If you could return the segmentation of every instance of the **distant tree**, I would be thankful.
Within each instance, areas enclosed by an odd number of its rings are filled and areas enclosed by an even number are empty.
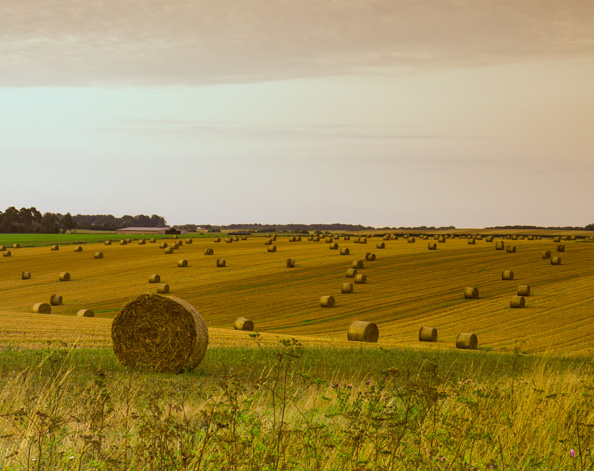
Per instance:
[[[68,211],[62,218],[61,222],[61,226],[64,231],[70,231],[75,228],[76,228],[76,223],[74,222],[72,217],[70,213]]]
[[[59,233],[59,224],[56,215],[52,213],[47,212],[43,214],[41,222],[41,226],[42,232],[47,233]]]
[[[583,228],[586,230],[590,231],[594,231],[594,223],[587,225]]]

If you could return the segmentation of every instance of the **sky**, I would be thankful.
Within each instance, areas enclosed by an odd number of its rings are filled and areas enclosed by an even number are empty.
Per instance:
[[[594,177],[594,0],[103,0],[0,0],[0,160],[4,177],[0,189],[0,210],[34,206],[42,212],[81,214],[159,214],[170,224],[295,223],[347,223],[378,227],[427,226],[483,227],[501,225],[582,226],[593,223]]]

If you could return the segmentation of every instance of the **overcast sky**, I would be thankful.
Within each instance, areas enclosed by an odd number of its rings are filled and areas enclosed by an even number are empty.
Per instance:
[[[511,224],[586,225],[594,220],[594,0],[103,0],[0,0],[0,149],[3,177],[0,189],[0,208],[34,206],[43,212],[94,214],[160,214],[171,224],[290,223],[350,223],[377,226],[435,226],[480,227]]]

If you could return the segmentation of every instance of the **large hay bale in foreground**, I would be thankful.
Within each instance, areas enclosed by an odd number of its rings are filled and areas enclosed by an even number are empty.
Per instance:
[[[467,299],[478,299],[479,297],[479,292],[478,288],[474,287],[466,287],[464,293],[464,298]]]
[[[286,267],[289,268],[294,268],[296,263],[294,259],[290,258],[289,257],[286,261]]]
[[[350,341],[373,342],[377,342],[379,337],[379,330],[376,324],[372,322],[360,321],[354,321],[349,327],[347,334],[347,339]]]
[[[323,307],[334,307],[335,305],[335,300],[333,296],[322,296],[320,299],[320,306]]]
[[[473,333],[459,333],[456,339],[456,347],[460,349],[476,349],[478,345],[478,341],[477,336]]]
[[[433,327],[421,327],[419,331],[419,341],[432,342],[436,342],[437,340],[437,329]]]
[[[159,274],[151,274],[149,278],[149,283],[159,283],[161,282],[161,278]]]
[[[250,320],[244,317],[239,317],[234,323],[234,329],[236,330],[249,331],[253,331],[254,329],[254,323]]]
[[[550,259],[552,254],[550,250],[546,250],[542,252],[542,259]]]
[[[353,293],[353,285],[354,284],[346,282],[348,283],[342,283],[341,288],[341,293],[345,294],[349,293]]]
[[[179,259],[177,265],[179,267],[188,267],[188,261],[185,259]]]
[[[21,278],[23,280],[27,280],[31,278],[31,273],[26,271],[24,271],[23,273],[22,271]]]
[[[160,372],[178,372],[195,368],[202,361],[208,345],[208,329],[203,319],[194,307],[179,298],[145,294],[137,297],[126,303],[114,318],[111,329],[114,353],[119,362],[128,366],[144,366]]]
[[[95,317],[94,311],[93,311],[89,309],[81,309],[77,312],[76,316],[79,317]]]
[[[364,267],[364,261],[362,260],[357,260],[352,262],[352,268],[357,269],[363,269]]]
[[[560,265],[561,263],[561,258],[557,256],[553,256],[555,257],[551,257],[551,265]]]
[[[217,259],[217,267],[225,267],[226,265],[226,260],[224,259]]]
[[[367,253],[365,257],[366,260],[369,261],[375,261],[376,259],[376,255],[373,253]]]
[[[37,303],[33,305],[32,310],[33,313],[48,314],[52,313],[51,312],[51,308],[50,304],[46,303]]]
[[[168,294],[170,291],[170,286],[167,284],[159,284],[157,288],[157,293],[164,294]]]
[[[514,272],[509,270],[507,270],[502,272],[502,280],[513,280],[514,278]]]
[[[519,285],[517,288],[517,295],[520,296],[530,296],[530,286],[528,285]]]
[[[56,295],[58,294],[53,294],[50,298],[50,304],[53,306],[61,305],[63,302],[62,296]]]
[[[513,296],[510,301],[510,307],[513,308],[524,308],[525,306],[525,298],[522,296]]]
[[[349,248],[341,248],[340,251],[340,255],[349,255],[350,253],[350,252]]]
[[[94,258],[97,259],[102,259],[103,257],[103,253],[99,251],[94,253]]]
[[[71,276],[70,276],[69,272],[61,272],[59,275],[59,280],[62,281],[69,281],[71,280]]]

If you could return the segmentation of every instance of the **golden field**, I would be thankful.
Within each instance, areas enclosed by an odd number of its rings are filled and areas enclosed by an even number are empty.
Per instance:
[[[337,240],[339,250],[331,250],[325,240],[292,242],[280,235],[275,242],[277,252],[268,252],[263,237],[252,236],[244,241],[215,243],[212,238],[192,238],[192,244],[184,244],[173,254],[165,254],[158,243],[118,245],[84,244],[82,252],[75,252],[73,245],[62,245],[56,252],[44,247],[10,249],[12,257],[0,257],[0,346],[43,347],[47,341],[77,342],[82,346],[110,346],[110,320],[127,300],[142,293],[156,293],[157,285],[148,283],[149,276],[156,272],[171,288],[171,295],[187,300],[199,310],[209,327],[212,345],[253,344],[248,333],[233,331],[233,320],[241,316],[251,319],[266,341],[274,342],[278,336],[294,336],[307,343],[346,346],[346,330],[353,320],[376,321],[380,331],[378,346],[408,346],[418,348],[453,348],[458,332],[474,332],[478,335],[480,349],[511,350],[518,344],[526,352],[554,352],[589,355],[594,349],[594,243],[583,241],[563,241],[565,253],[557,253],[553,240],[504,240],[506,245],[515,245],[518,252],[495,251],[495,241],[476,240],[476,245],[469,245],[466,239],[447,239],[445,243],[437,243],[437,250],[427,250],[432,238],[409,243],[404,239],[383,241],[380,237],[369,238],[366,245],[355,243],[355,238]],[[364,261],[367,284],[355,284],[353,294],[341,294],[341,284],[351,280],[344,275],[354,260],[364,260],[367,252],[376,253],[377,261]],[[510,309],[509,303],[519,284],[529,284],[532,291],[524,309]],[[63,296],[63,305],[52,307],[52,315],[32,314],[31,307],[37,302],[48,302],[52,294]],[[420,326],[436,327],[439,335],[437,344],[418,343],[417,337]],[[562,265],[554,266],[541,256],[544,249],[562,257]],[[463,299],[464,289],[470,285],[480,289],[480,299]],[[335,308],[321,308],[319,302],[322,295],[333,295],[336,300]],[[93,309],[97,318],[76,318],[76,312],[82,308]],[[514,270],[514,281],[501,281],[502,270]],[[71,274],[71,281],[60,282],[57,275],[65,270]],[[296,260],[296,268],[286,268],[285,261],[290,257]],[[217,268],[216,258],[224,258],[228,266]],[[22,271],[31,271],[31,280],[21,280]],[[176,263],[182,258],[188,261],[188,267],[179,268]],[[214,248],[214,256],[203,255],[206,247]],[[93,259],[96,251],[104,252],[104,259]],[[349,248],[350,255],[340,255],[340,248]],[[385,249],[377,249],[375,244],[385,242]]]

